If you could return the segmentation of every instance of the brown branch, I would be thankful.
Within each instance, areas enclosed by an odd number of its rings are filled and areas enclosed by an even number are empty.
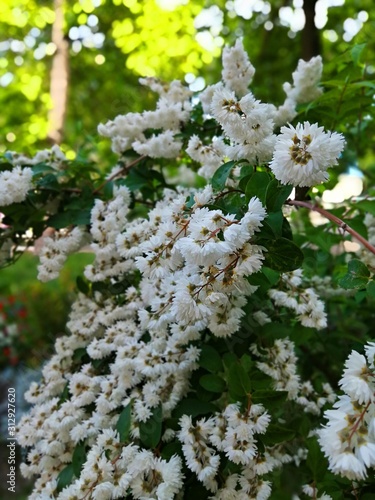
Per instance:
[[[130,168],[134,166],[138,163],[143,160],[147,157],[146,155],[142,155],[130,163],[126,165],[120,170],[109,177],[97,188],[93,191],[93,195],[99,192],[106,184],[110,182],[114,179],[119,176],[127,173]]]
[[[339,218],[326,210],[316,205],[314,205],[308,202],[297,200],[288,200],[286,203],[289,205],[303,207],[308,209],[319,213],[326,218],[338,225],[342,230],[347,232],[364,245],[371,253],[375,254],[375,247],[369,243],[370,242],[363,237],[356,231],[349,226],[349,225]]]

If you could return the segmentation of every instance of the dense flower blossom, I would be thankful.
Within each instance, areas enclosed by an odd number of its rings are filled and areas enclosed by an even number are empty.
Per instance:
[[[31,169],[27,167],[22,168],[17,166],[11,170],[6,170],[0,173],[0,206],[6,206],[14,203],[18,203],[24,201],[28,192],[33,186],[32,181],[33,173]]]
[[[329,461],[329,467],[334,473],[339,474],[353,480],[366,479],[369,468],[375,468],[375,428],[374,424],[375,402],[375,388],[374,343],[372,342],[366,345],[366,357],[353,350],[346,362],[343,376],[339,383],[345,394],[339,397],[332,410],[327,410],[324,415],[328,422],[319,432],[319,440],[322,448]]]

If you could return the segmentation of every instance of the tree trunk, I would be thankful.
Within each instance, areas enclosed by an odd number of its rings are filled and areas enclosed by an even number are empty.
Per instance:
[[[315,7],[318,0],[304,0],[303,4],[303,8],[305,16],[305,24],[304,28],[302,32],[302,58],[307,61],[311,59],[312,57],[321,54],[321,48],[319,30],[316,28],[314,20],[315,14]]]
[[[66,109],[68,82],[68,43],[64,38],[63,25],[64,21],[63,0],[54,0],[54,4],[55,20],[52,29],[52,42],[56,45],[56,50],[53,58],[50,76],[50,93],[52,105],[48,118],[49,122],[48,137],[52,142],[57,144],[61,143]]]

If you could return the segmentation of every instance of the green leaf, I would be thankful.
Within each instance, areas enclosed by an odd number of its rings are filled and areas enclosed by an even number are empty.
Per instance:
[[[307,439],[308,454],[306,462],[313,475],[314,480],[317,481],[321,480],[324,474],[327,469],[327,462],[315,436]]]
[[[90,289],[89,285],[82,276],[78,276],[76,279],[76,285],[78,290],[82,293],[86,295],[89,293]]]
[[[276,424],[270,424],[267,429],[266,433],[260,438],[263,443],[267,446],[273,446],[279,443],[288,441],[292,440],[295,436],[295,432],[293,429],[289,429]]]
[[[279,238],[275,240],[266,240],[262,243],[266,248],[264,264],[271,269],[282,272],[287,272],[292,271],[301,267],[303,260],[303,253],[299,247],[294,243],[292,241],[285,238]]]
[[[255,172],[251,177],[246,186],[245,193],[247,204],[251,198],[255,196],[259,198],[263,205],[265,204],[267,187],[270,181],[269,175],[265,172]]]
[[[130,402],[122,411],[120,415],[116,425],[116,429],[119,433],[120,441],[123,443],[127,441],[129,437],[131,425],[131,411],[132,403]]]
[[[232,366],[233,363],[237,363],[238,360],[235,354],[231,352],[225,352],[222,357],[225,368],[228,369]]]
[[[140,422],[139,426],[140,434],[140,439],[144,446],[151,449],[155,448],[158,444],[160,440],[161,436],[162,428],[162,406],[160,405],[154,409],[151,417],[145,422]]]
[[[200,378],[199,383],[202,387],[208,391],[216,393],[221,393],[225,391],[226,389],[226,383],[223,378],[217,375],[213,374],[206,374],[208,375],[204,375]]]
[[[234,161],[229,161],[218,168],[214,174],[211,181],[211,184],[214,190],[219,191],[221,191],[225,186],[226,181],[230,173],[230,172],[235,165],[237,163]]]
[[[40,163],[31,167],[32,172],[34,177],[40,174],[48,172],[53,172],[54,170],[52,167],[44,163]]]
[[[364,44],[356,44],[351,50],[351,57],[353,62],[357,65],[359,64],[361,55],[363,51],[366,46],[366,43],[362,43]]]
[[[265,266],[263,266],[262,269],[263,274],[266,276],[272,286],[279,282],[280,276],[279,272],[276,271]]]
[[[85,210],[71,210],[63,212],[58,213],[50,217],[47,222],[48,225],[56,229],[60,229],[65,228],[71,225],[89,225],[91,217],[91,209],[89,208]]]
[[[74,362],[79,362],[87,353],[86,348],[82,347],[81,348],[77,348],[73,353],[73,357],[72,358]]]
[[[251,383],[250,378],[248,374],[243,366],[237,362],[231,365],[228,371],[228,389],[230,394],[234,399],[242,397],[248,395],[251,391]]]
[[[367,200],[363,200],[352,204],[353,208],[363,210],[364,213],[368,212],[369,213],[373,215],[375,215],[375,201]]]
[[[266,220],[274,235],[274,237],[281,237],[282,235],[283,222],[284,218],[283,214],[281,210],[276,211],[278,212],[269,212]]]
[[[356,259],[352,259],[348,264],[348,273],[339,280],[338,282],[341,287],[345,289],[351,289],[356,288],[358,289],[365,288],[369,280],[370,273],[366,265],[361,262],[361,261]]]
[[[186,398],[181,401],[173,411],[173,417],[178,418],[185,414],[194,417],[207,414],[214,413],[218,410],[216,406],[213,403],[205,401],[200,401],[196,399],[190,398]]]
[[[46,189],[55,191],[59,191],[60,190],[60,186],[57,179],[56,175],[51,173],[52,174],[48,174],[41,178],[37,181],[37,186]]]
[[[259,404],[263,404],[266,408],[270,409],[274,409],[279,408],[281,404],[285,402],[288,394],[287,391],[263,390],[257,390],[252,393],[252,402]]]
[[[286,200],[287,200],[293,189],[293,186],[289,185],[282,185],[274,178],[269,184],[267,188],[266,197],[266,205],[267,211],[272,212],[276,212],[280,210]]]
[[[220,356],[218,352],[212,346],[206,345],[202,345],[199,361],[199,365],[209,371],[214,373],[219,372],[223,370],[223,364]]]
[[[367,287],[367,295],[373,298],[375,298],[375,282],[372,280],[368,282]]]
[[[161,452],[161,456],[164,460],[168,460],[174,455],[183,456],[182,448],[182,444],[179,442],[170,442],[164,446]]]
[[[253,359],[246,353],[242,355],[240,361],[241,365],[245,370],[248,373],[252,367],[253,365]]]
[[[72,462],[73,470],[75,476],[78,477],[80,476],[80,473],[84,463],[86,462],[86,455],[87,457],[85,441],[81,443],[78,443],[74,450],[72,458]]]
[[[68,464],[65,468],[61,470],[57,478],[57,490],[60,491],[71,484],[74,474],[73,465],[72,463]]]
[[[149,177],[143,172],[134,168],[132,169],[131,169],[124,181],[125,185],[129,188],[130,191],[134,191],[138,190],[147,185],[149,181]]]

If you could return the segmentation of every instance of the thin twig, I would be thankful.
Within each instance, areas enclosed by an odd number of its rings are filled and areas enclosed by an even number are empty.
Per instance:
[[[125,173],[127,173],[130,168],[134,166],[138,163],[148,157],[146,155],[142,155],[130,163],[126,165],[120,170],[109,177],[97,188],[93,191],[93,194],[97,194],[106,184],[110,182],[117,177],[124,174]]]
[[[364,245],[371,253],[375,254],[375,247],[369,243],[370,242],[363,237],[356,231],[349,226],[349,225],[339,218],[326,210],[316,205],[314,205],[308,202],[297,200],[288,200],[286,203],[293,206],[297,206],[306,208],[310,210],[315,211],[319,213],[326,218],[338,225],[342,230],[347,232]]]

